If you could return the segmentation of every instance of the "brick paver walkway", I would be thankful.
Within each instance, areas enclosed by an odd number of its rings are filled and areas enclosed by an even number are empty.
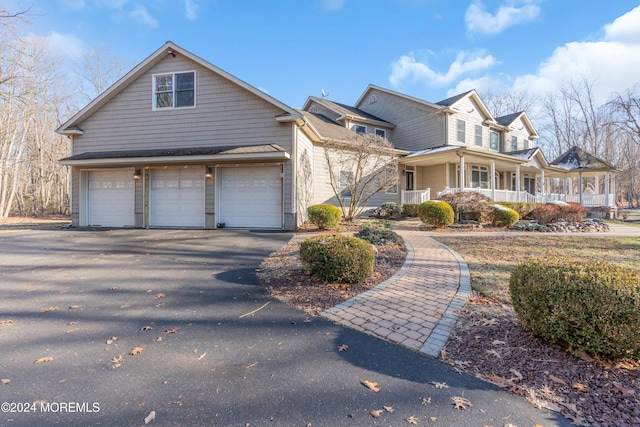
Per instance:
[[[418,230],[419,221],[410,220],[401,222],[394,226],[394,230],[403,237],[409,250],[405,266],[393,277],[372,289],[323,312],[323,316],[337,323],[425,353],[436,357],[445,344],[456,321],[456,313],[464,304],[470,293],[470,283],[467,265],[456,253]]]

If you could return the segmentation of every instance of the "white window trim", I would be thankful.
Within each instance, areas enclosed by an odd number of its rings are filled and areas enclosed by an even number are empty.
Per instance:
[[[500,132],[499,132],[495,130],[490,130],[489,141],[489,146],[490,150],[497,151],[501,150],[500,149]],[[496,147],[492,147],[491,135],[495,133],[497,136],[497,143]]]
[[[356,124],[353,125],[353,130],[355,133],[362,134],[368,134],[368,130],[366,125]],[[360,127],[364,128],[364,133],[360,132],[357,131],[358,127]]]
[[[385,129],[377,128],[375,128],[374,133],[375,131],[375,135],[380,136],[384,138],[386,138],[386,133],[387,133]],[[382,132],[382,135],[378,135],[378,132]]]
[[[474,181],[473,180],[473,173],[478,172],[478,187],[482,189],[486,189],[490,188],[490,176],[489,170],[487,166],[477,165],[471,165],[471,185],[473,186]],[[486,181],[481,180],[482,174],[485,173],[487,177]],[[484,183],[486,186],[481,185]],[[476,188],[475,186],[471,188]]]
[[[166,110],[171,111],[181,109],[187,109],[196,108],[197,102],[197,75],[196,70],[184,70],[186,71],[181,71],[161,73],[152,74],[152,111],[164,111]],[[187,73],[193,73],[194,77],[194,105],[192,106],[174,107],[176,106],[168,107],[157,107],[156,102],[156,77],[159,76],[169,75],[169,74],[173,75],[174,87],[172,93],[173,93],[174,105],[175,103],[175,74],[185,74]]]
[[[466,123],[465,121],[461,119],[457,119],[456,126],[456,140],[457,142],[466,143]],[[462,141],[460,138],[462,135]]]

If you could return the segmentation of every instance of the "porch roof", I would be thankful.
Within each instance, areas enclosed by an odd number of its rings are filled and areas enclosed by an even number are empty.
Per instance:
[[[469,147],[457,146],[443,146],[414,152],[398,161],[402,164],[406,164],[420,166],[429,166],[446,163],[452,163],[456,164],[460,162],[460,157],[465,155],[465,160],[472,163],[474,162],[487,163],[492,160],[495,161],[496,168],[513,168],[517,165],[523,165],[527,163],[528,159],[495,152],[474,149]]]

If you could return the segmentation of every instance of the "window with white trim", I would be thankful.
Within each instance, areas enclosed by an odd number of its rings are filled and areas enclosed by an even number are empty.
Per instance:
[[[464,120],[457,119],[457,141],[460,142],[464,143],[466,138],[465,125],[466,124]]]
[[[471,170],[471,188],[480,188],[485,189],[489,188],[489,175],[488,168],[485,166],[472,165]]]
[[[530,147],[529,140],[525,139],[523,140],[524,142],[524,149],[529,149]]]
[[[482,133],[483,131],[483,127],[480,125],[475,125],[475,142],[476,146],[480,146],[480,148],[483,144],[483,137]]]
[[[165,109],[191,107],[195,107],[195,71],[188,72],[159,74],[153,76],[153,109]]]
[[[355,133],[360,134],[367,134],[367,128],[365,127],[367,126],[355,124],[353,129]]]
[[[498,151],[499,149],[500,137],[498,132],[494,130],[490,131],[490,149],[493,150]]]
[[[518,149],[517,137],[516,136],[512,136],[511,141],[511,151],[517,151]]]
[[[382,129],[375,128],[375,135],[379,136],[383,138],[386,138],[386,130]]]
[[[354,181],[354,173],[351,171],[340,171],[340,193],[342,197],[346,199],[351,197],[353,189]]]

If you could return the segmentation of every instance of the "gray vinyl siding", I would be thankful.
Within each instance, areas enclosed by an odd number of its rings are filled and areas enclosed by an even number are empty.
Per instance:
[[[124,89],[99,110],[79,125],[85,134],[74,138],[73,154],[95,151],[154,149],[181,147],[278,144],[287,150],[291,150],[291,126],[277,123],[275,118],[282,110],[220,76],[179,55],[175,58],[168,57]],[[186,71],[196,70],[196,108],[187,108],[152,110],[152,74]]]
[[[391,94],[373,89],[358,108],[368,113],[381,118],[396,125],[389,138],[396,148],[412,151],[417,151],[444,145],[444,116],[434,108]],[[374,94],[377,100],[373,103],[369,103],[369,97]]]
[[[308,107],[307,111],[311,112],[315,114],[321,114],[326,116],[333,120],[337,120],[341,115],[333,110],[325,107],[325,106],[318,103],[313,100]]]

